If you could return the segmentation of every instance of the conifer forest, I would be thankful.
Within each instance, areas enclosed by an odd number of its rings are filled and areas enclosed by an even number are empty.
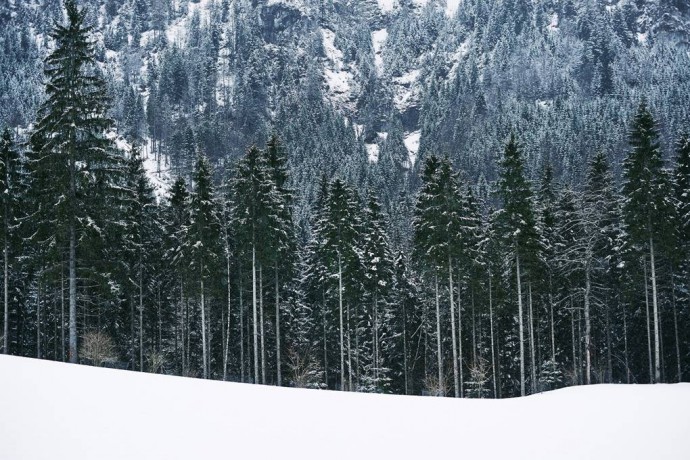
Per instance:
[[[547,1],[343,0],[4,0],[0,2],[0,234],[3,262],[0,349],[6,354],[145,372],[258,384],[347,391],[476,398],[507,398],[570,386],[603,383],[670,383],[690,381],[690,4],[683,0],[551,0]]]

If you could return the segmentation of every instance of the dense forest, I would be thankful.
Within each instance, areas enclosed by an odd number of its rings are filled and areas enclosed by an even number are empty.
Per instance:
[[[127,131],[110,117],[113,100],[98,64],[87,11],[66,0],[66,18],[50,32],[55,45],[44,63],[45,96],[28,130],[5,130],[0,143],[2,238],[4,250],[3,353],[203,378],[311,388],[467,397],[510,397],[571,385],[610,382],[642,383],[687,381],[690,366],[690,137],[668,133],[656,120],[653,105],[643,96],[618,136],[627,140],[621,152],[591,140],[582,180],[555,172],[549,160],[533,175],[525,125],[513,126],[494,155],[495,180],[470,180],[476,170],[428,148],[416,167],[399,174],[410,184],[383,198],[381,183],[356,183],[329,170],[309,174],[313,198],[301,204],[291,144],[272,134],[240,155],[209,155],[202,142],[178,142],[193,150],[185,158],[194,159],[163,195],[155,193],[142,156],[141,137],[130,133],[122,144],[113,133]]]

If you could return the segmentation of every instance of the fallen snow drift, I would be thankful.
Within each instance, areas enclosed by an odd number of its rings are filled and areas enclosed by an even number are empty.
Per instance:
[[[690,459],[690,384],[646,386],[601,386],[579,387],[513,400],[456,400],[444,398],[387,396],[255,386],[135,373],[12,357],[0,356],[0,459],[165,459],[262,458],[434,459],[449,458],[520,459]]]

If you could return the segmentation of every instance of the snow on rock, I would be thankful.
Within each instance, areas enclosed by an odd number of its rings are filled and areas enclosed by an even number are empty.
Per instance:
[[[324,76],[327,89],[330,99],[334,102],[351,110],[355,110],[352,102],[352,95],[355,82],[351,67],[344,62],[344,53],[335,46],[335,32],[325,28],[321,30],[323,47],[326,54],[327,64],[324,69]]]
[[[386,13],[392,12],[398,4],[398,0],[377,0],[381,12]]]
[[[524,460],[580,460],[584,459],[673,460],[688,458],[690,423],[690,384],[664,385],[600,385],[575,387],[523,398],[504,400],[483,400],[394,396],[297,389],[219,382],[106,369],[1,355],[0,360],[0,441],[2,457],[14,460],[56,459],[78,460],[255,458],[344,459],[370,459],[375,458],[420,459],[468,458]]]
[[[414,165],[419,151],[421,135],[421,131],[416,131],[414,132],[405,134],[403,140],[405,146],[408,152],[409,167],[412,167]]]
[[[421,88],[418,83],[421,72],[419,69],[414,69],[399,77],[392,79],[395,86],[394,97],[394,104],[399,111],[403,112],[418,103],[421,95]]]
[[[388,37],[388,31],[384,28],[371,33],[373,49],[374,51],[374,59],[377,72],[380,76],[383,72],[384,68],[382,53],[382,48]]]
[[[559,27],[559,17],[558,13],[554,12],[551,16],[549,25],[547,27],[550,32],[554,32],[558,31]]]
[[[447,16],[452,17],[454,17],[459,7],[461,0],[446,0],[446,12]]]
[[[369,144],[365,144],[365,147],[367,151],[368,156],[368,160],[370,163],[374,163],[378,162],[380,149],[378,144],[376,143],[373,143]]]

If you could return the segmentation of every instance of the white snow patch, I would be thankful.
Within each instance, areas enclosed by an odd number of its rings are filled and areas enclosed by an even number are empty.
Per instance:
[[[558,13],[554,12],[551,16],[550,22],[547,28],[548,28],[549,31],[554,32],[558,30],[559,28],[559,17]]]
[[[642,459],[666,460],[687,458],[690,427],[690,384],[662,385],[597,385],[573,387],[523,398],[490,400],[394,396],[285,388],[192,379],[91,367],[1,355],[0,360],[0,438],[2,457],[14,460],[61,459],[79,460],[162,459],[168,460],[253,457],[314,459],[318,458],[349,459],[357,458],[438,459],[454,457],[521,460]]]
[[[335,33],[328,29],[321,29],[323,46],[328,62],[324,70],[324,76],[331,99],[343,106],[347,106],[352,100],[352,94],[355,81],[352,73],[350,67],[343,62],[344,53],[335,46]]]
[[[374,163],[378,162],[380,149],[379,145],[377,143],[373,143],[371,144],[365,144],[365,146],[368,156],[368,160],[370,163]]]
[[[167,198],[168,192],[173,181],[170,169],[170,160],[166,155],[160,154],[157,156],[152,153],[151,142],[149,139],[145,139],[140,148],[140,154],[143,161],[143,166],[157,201],[160,202]],[[111,131],[107,133],[107,137],[113,141],[117,149],[123,152],[128,156],[131,151],[132,145],[122,137]]]
[[[388,31],[384,28],[371,33],[373,49],[374,49],[374,59],[377,72],[380,76],[383,72],[384,68],[382,53],[382,48],[388,37]]]
[[[457,12],[458,9],[461,2],[461,0],[446,0],[446,7],[445,11],[447,16],[452,17],[454,17]]]
[[[638,43],[643,44],[644,44],[647,42],[648,36],[648,32],[644,32],[646,33],[637,33],[637,39]]]
[[[387,13],[393,11],[394,9],[398,4],[397,0],[377,0],[379,7],[379,8],[383,13]]]
[[[414,69],[399,77],[393,79],[393,83],[395,84],[394,100],[394,104],[399,111],[403,112],[410,107],[414,106],[419,100],[421,93],[421,89],[417,83],[421,74],[420,69]]]
[[[408,152],[408,159],[410,168],[414,165],[419,151],[421,135],[421,131],[417,131],[413,132],[404,134],[403,142]]]

